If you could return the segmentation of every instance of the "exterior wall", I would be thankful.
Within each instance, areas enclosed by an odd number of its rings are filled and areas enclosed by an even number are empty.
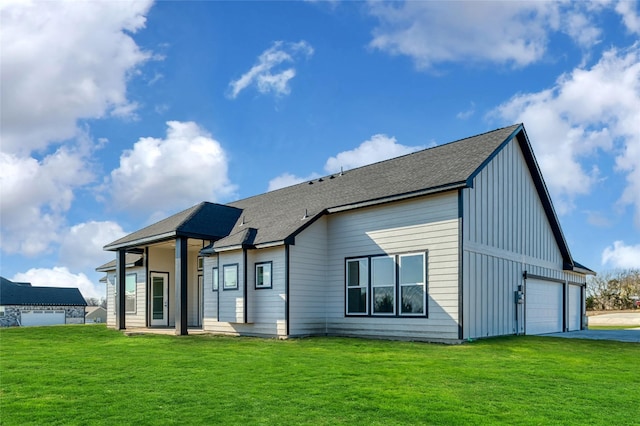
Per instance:
[[[127,268],[126,274],[136,274],[136,312],[126,313],[125,324],[126,328],[133,327],[146,327],[146,272],[144,267],[137,267],[133,268]],[[115,309],[116,303],[116,274],[114,270],[107,273],[106,293],[107,301],[107,326],[112,327],[116,327],[116,313]]]
[[[286,336],[285,310],[285,251],[283,246],[272,248],[247,251],[247,272],[246,276],[247,292],[247,301],[244,300],[244,259],[242,250],[220,253],[204,260],[204,329],[215,333],[251,335],[277,337]],[[259,262],[272,262],[272,288],[255,289],[255,265]],[[238,264],[238,290],[223,290],[222,268],[224,264]],[[212,291],[212,271],[213,267],[218,267],[219,277],[219,291]],[[247,309],[247,323],[244,323],[244,309]]]
[[[327,225],[328,235],[327,245],[328,257],[326,295],[327,334],[344,335],[433,340],[458,339],[458,291],[459,225],[457,192],[448,192],[405,201],[339,213],[329,216]],[[349,257],[383,254],[389,255],[427,251],[427,303],[428,317],[354,317],[345,315],[345,259]]]
[[[168,282],[168,327],[175,327],[176,300],[175,299],[175,251],[173,248],[163,247],[148,247],[148,270],[150,274],[154,272],[163,273],[167,273],[169,278]],[[146,290],[145,295],[146,303],[149,304],[149,297]],[[148,285],[144,288],[148,289]]]
[[[290,305],[289,309],[290,335],[295,336],[321,334],[327,334],[327,311],[326,307],[329,289],[327,280],[328,272],[328,232],[327,228],[328,218],[323,216],[297,236],[294,245],[290,246],[290,285],[289,289]]]
[[[563,260],[518,142],[514,139],[505,146],[474,179],[473,188],[461,189],[461,202],[463,211],[462,230],[463,252],[463,295],[462,306],[463,339],[520,333],[524,332],[524,305],[515,303],[515,291],[524,283],[523,272],[549,278],[584,283],[584,276],[563,271]]]
[[[21,311],[30,311],[34,310],[41,311],[65,311],[65,324],[85,324],[84,314],[85,316],[85,310],[84,306],[54,306],[32,305],[5,305],[3,308],[2,315],[0,315],[0,327],[21,326]]]

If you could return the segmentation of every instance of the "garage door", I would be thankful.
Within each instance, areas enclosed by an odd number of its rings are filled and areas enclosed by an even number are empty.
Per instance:
[[[569,331],[581,330],[582,304],[582,295],[581,286],[573,285],[568,285],[568,323]]]
[[[31,311],[21,311],[21,326],[35,326],[50,325],[65,324],[65,313],[63,310],[57,311],[29,310]]]
[[[548,281],[532,279],[526,279],[526,295],[525,299],[526,311],[526,334],[532,335],[559,332],[563,332],[563,285],[559,283]]]

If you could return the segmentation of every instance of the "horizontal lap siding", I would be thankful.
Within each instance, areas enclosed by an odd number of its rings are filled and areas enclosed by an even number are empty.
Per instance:
[[[459,226],[457,193],[453,192],[342,213],[330,216],[328,223],[329,239],[328,248],[329,256],[327,301],[328,333],[379,337],[427,339],[458,339],[458,271],[459,245],[458,234]],[[383,254],[396,254],[428,251],[427,266],[428,318],[345,317],[345,258],[350,257]]]
[[[523,305],[516,306],[514,293],[523,281],[523,272],[558,279],[570,279],[573,275],[562,271],[563,260],[539,196],[517,141],[512,139],[474,179],[473,188],[462,190],[463,216],[463,337],[468,338],[484,337],[524,332]]]
[[[295,245],[290,246],[290,287],[289,291],[290,301],[290,335],[294,336],[303,335],[326,334],[326,294],[328,289],[327,282],[327,220],[326,216],[319,219],[296,237]]]
[[[219,306],[219,320],[224,322],[241,323],[244,321],[244,278],[243,255],[242,251],[237,251],[220,253],[218,258],[219,266],[219,295],[220,299]],[[237,265],[238,274],[237,279],[237,289],[232,289],[224,290],[224,265]]]
[[[247,251],[247,295],[248,323],[244,324],[239,321],[224,321],[226,316],[236,308],[235,313],[241,320],[243,313],[241,306],[245,305],[242,300],[244,282],[240,279],[238,291],[222,291],[222,265],[233,263],[235,258],[239,263],[240,276],[242,277],[242,252],[240,251],[233,255],[222,253],[219,259],[215,256],[205,259],[204,282],[205,293],[204,329],[216,333],[240,335],[273,336],[286,336],[285,311],[285,275],[284,246],[266,249]],[[259,262],[272,262],[272,289],[255,289],[255,264]],[[220,289],[217,293],[212,291],[212,268],[219,265],[220,281]],[[218,321],[218,297],[220,297],[219,306],[221,321]]]

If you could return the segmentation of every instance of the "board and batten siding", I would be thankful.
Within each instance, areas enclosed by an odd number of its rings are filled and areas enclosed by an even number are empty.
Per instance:
[[[574,281],[580,279],[579,275],[563,271],[563,259],[534,183],[517,140],[513,138],[475,177],[472,188],[461,189],[461,202],[463,207],[462,232],[463,250],[462,273],[463,279],[462,322],[464,339],[520,333],[524,333],[524,307],[515,303],[515,291],[524,283],[523,272],[553,279]]]
[[[204,318],[203,325],[205,330],[220,334],[249,335],[272,337],[286,337],[285,308],[285,250],[283,246],[271,248],[247,250],[247,300],[243,300],[244,288],[244,271],[242,250],[230,252],[224,252],[204,259]],[[255,289],[255,264],[264,262],[271,262],[272,268],[272,287]],[[223,282],[222,269],[223,265],[238,263],[238,290],[223,290]],[[219,274],[219,291],[212,291],[212,269],[217,266]],[[246,306],[247,312],[247,323],[244,323],[244,310]]]
[[[323,216],[317,220],[296,237],[295,244],[290,246],[290,280],[289,291],[290,305],[289,310],[290,336],[321,335],[327,333],[326,303],[329,288],[327,284],[328,254],[327,216]]]
[[[326,296],[327,334],[336,335],[434,340],[441,339],[446,340],[458,338],[459,238],[458,193],[452,191],[413,199],[329,215],[327,222],[327,242],[328,258]],[[345,258],[383,254],[395,255],[413,252],[427,252],[427,301],[428,317],[385,317],[379,316],[357,317],[345,315]]]

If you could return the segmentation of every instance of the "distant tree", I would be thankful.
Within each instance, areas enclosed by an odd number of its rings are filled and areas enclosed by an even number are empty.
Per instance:
[[[91,297],[87,298],[85,298],[85,300],[88,306],[100,306],[101,301],[97,298]]]
[[[636,307],[636,302],[640,296],[640,269],[629,269],[604,272],[596,276],[589,277],[587,284],[587,310],[612,310],[631,309]]]

